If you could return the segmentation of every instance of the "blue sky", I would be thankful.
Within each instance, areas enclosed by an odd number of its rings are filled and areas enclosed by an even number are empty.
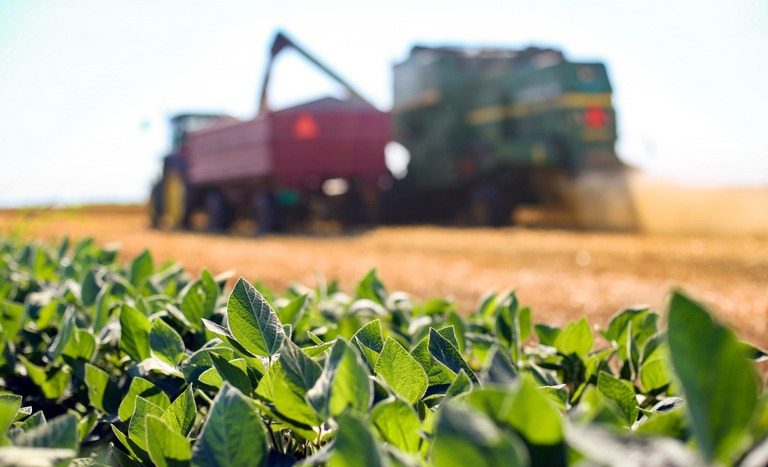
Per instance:
[[[383,110],[391,105],[391,64],[404,59],[414,43],[521,47],[531,44],[560,47],[571,59],[600,60],[607,64],[614,86],[620,133],[619,156],[650,173],[687,182],[731,184],[768,184],[768,130],[765,125],[768,89],[768,1],[736,0],[730,2],[650,0],[639,2],[543,0],[539,1],[391,1],[376,5],[338,0],[265,2],[238,0],[203,1],[191,0],[0,0],[0,205],[144,200],[167,145],[167,117],[179,110],[220,110],[245,118],[253,115],[268,46],[276,30],[282,29],[341,74]],[[276,65],[270,92],[274,103],[286,105],[339,90],[335,85],[293,53],[285,53]]]

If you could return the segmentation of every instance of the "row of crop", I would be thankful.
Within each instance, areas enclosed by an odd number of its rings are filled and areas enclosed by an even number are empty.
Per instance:
[[[0,463],[154,465],[573,465],[586,461],[609,465],[702,465],[710,463],[762,465],[768,461],[768,400],[760,388],[753,361],[765,354],[741,342],[697,303],[678,291],[672,294],[664,327],[658,314],[648,309],[622,309],[596,336],[586,318],[558,327],[533,323],[530,309],[520,305],[514,292],[487,295],[470,315],[460,316],[451,302],[440,298],[419,302],[400,292],[389,293],[372,270],[349,295],[322,281],[313,289],[298,285],[279,295],[241,279],[225,294],[227,275],[215,277],[206,271],[193,280],[176,263],[156,266],[146,250],[127,264],[117,262],[117,253],[86,240],[73,245],[66,239],[57,247],[0,238],[0,387],[6,394],[0,396]]]

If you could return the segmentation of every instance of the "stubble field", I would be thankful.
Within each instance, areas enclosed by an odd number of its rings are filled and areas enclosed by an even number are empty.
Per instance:
[[[630,234],[513,228],[493,229],[469,229],[426,226],[386,227],[342,235],[296,235],[249,237],[154,231],[148,228],[146,215],[141,207],[95,207],[82,209],[21,211],[15,210],[0,211],[0,234],[16,233],[24,237],[51,240],[67,235],[74,237],[94,237],[99,244],[119,243],[124,260],[149,247],[156,262],[178,260],[193,274],[206,267],[215,274],[228,270],[281,290],[294,281],[314,286],[318,274],[337,280],[346,292],[370,269],[375,267],[388,289],[405,291],[418,298],[450,297],[461,311],[468,312],[486,292],[515,288],[522,303],[532,306],[534,321],[557,325],[586,314],[593,325],[604,325],[612,313],[629,306],[644,304],[662,312],[669,291],[679,286],[704,303],[739,331],[742,337],[755,344],[768,348],[768,236],[702,236],[634,233]]]

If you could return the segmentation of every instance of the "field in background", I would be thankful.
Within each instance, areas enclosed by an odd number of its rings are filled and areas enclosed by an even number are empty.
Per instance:
[[[259,280],[279,291],[295,281],[313,285],[319,272],[329,279],[337,279],[346,292],[374,266],[390,290],[403,290],[420,298],[453,297],[460,310],[468,311],[489,291],[516,288],[522,303],[532,306],[535,321],[557,324],[587,314],[592,324],[604,325],[609,316],[621,308],[643,303],[662,311],[670,289],[679,286],[704,302],[752,342],[768,347],[768,236],[692,236],[665,234],[624,234],[514,228],[492,229],[471,229],[428,227],[381,228],[339,236],[313,236],[305,235],[246,237],[150,231],[143,209],[134,205],[60,210],[0,211],[0,235],[14,232],[27,238],[56,239],[63,235],[95,237],[100,244],[119,243],[125,259],[148,247],[157,261],[180,260],[194,273],[205,267],[215,273],[231,269],[251,280]]]

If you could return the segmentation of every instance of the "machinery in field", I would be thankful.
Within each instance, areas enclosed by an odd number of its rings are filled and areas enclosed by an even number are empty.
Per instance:
[[[262,232],[291,228],[315,219],[334,219],[347,224],[359,222],[410,222],[445,221],[476,225],[501,225],[532,216],[540,222],[580,227],[634,229],[634,214],[625,181],[625,168],[615,154],[616,125],[607,70],[602,63],[571,63],[557,50],[531,47],[521,50],[494,48],[414,47],[406,60],[394,66],[394,92],[392,113],[381,112],[326,66],[281,33],[276,36],[262,86],[260,110],[255,119],[243,122],[221,115],[185,114],[173,118],[174,145],[165,160],[162,179],[153,187],[152,220],[156,226],[192,228],[195,213],[205,212],[205,225],[212,230],[224,230],[237,218],[253,219]],[[290,46],[345,87],[349,95],[346,99],[325,98],[278,111],[269,110],[267,88],[275,55]],[[391,141],[397,141],[411,153],[405,178],[394,180],[385,164],[384,147]]]

